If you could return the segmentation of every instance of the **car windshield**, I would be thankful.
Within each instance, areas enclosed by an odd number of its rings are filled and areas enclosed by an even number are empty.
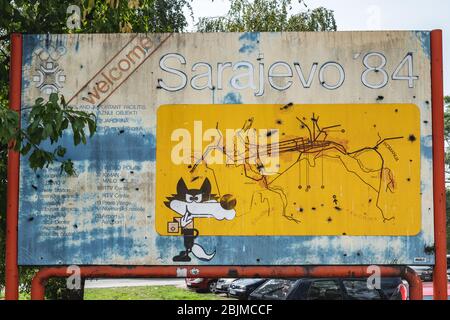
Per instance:
[[[361,300],[381,300],[380,292],[374,289],[370,289],[366,281],[356,280],[344,280],[343,283],[350,299]]]
[[[256,278],[254,279],[252,278],[248,279],[240,279],[235,281],[234,284],[237,285],[247,285],[255,283],[263,280],[264,279]]]
[[[296,280],[280,279],[273,279],[268,281],[260,287],[254,291],[253,295],[268,296],[276,299],[277,298],[282,299],[286,298],[291,291],[294,287]]]

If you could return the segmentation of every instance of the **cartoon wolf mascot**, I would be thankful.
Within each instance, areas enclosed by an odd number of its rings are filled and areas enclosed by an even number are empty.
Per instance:
[[[211,253],[207,253],[203,247],[195,241],[199,235],[199,231],[193,227],[194,218],[214,218],[218,220],[231,220],[235,217],[236,213],[234,209],[236,202],[235,200],[229,201],[230,195],[224,195],[221,202],[218,201],[219,197],[211,193],[211,185],[208,178],[205,179],[200,189],[189,189],[181,177],[177,184],[177,193],[167,198],[168,201],[164,202],[166,206],[181,216],[180,222],[181,230],[183,237],[185,250],[173,257],[173,262],[187,262],[191,261],[190,254],[191,253],[200,260],[207,261],[211,260],[215,255],[215,250]]]

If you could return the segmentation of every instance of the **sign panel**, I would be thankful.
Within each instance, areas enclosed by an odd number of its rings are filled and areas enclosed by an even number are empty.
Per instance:
[[[73,136],[65,135],[62,142],[69,147],[66,157],[74,160],[77,176],[61,176],[57,165],[34,172],[29,169],[27,157],[21,159],[19,226],[19,265],[85,264],[146,265],[190,264],[235,265],[352,264],[433,264],[433,218],[430,58],[429,32],[404,31],[398,32],[270,33],[185,34],[25,35],[22,93],[23,123],[35,99],[56,92],[63,95],[75,109],[96,113],[99,132],[84,145],[72,147]]]

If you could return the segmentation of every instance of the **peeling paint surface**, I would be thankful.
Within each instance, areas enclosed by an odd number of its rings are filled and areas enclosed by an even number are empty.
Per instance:
[[[86,145],[71,146],[72,137],[68,133],[61,140],[68,149],[66,156],[74,161],[77,177],[60,176],[58,165],[35,172],[28,168],[28,158],[21,157],[19,213],[19,265],[93,264],[100,265],[152,265],[191,264],[232,265],[407,264],[434,264],[434,255],[424,249],[433,245],[433,212],[431,98],[429,32],[418,31],[382,32],[294,33],[160,34],[145,35],[123,34],[23,35],[22,108],[27,108],[40,96],[47,97],[50,92],[60,92],[76,109],[96,113],[98,120],[98,131]],[[186,258],[182,253],[190,236],[161,236],[156,229],[156,185],[168,182],[156,180],[157,162],[157,110],[162,105],[221,104],[243,104],[278,105],[288,109],[293,104],[414,104],[420,109],[420,135],[414,143],[420,144],[420,194],[403,196],[421,198],[421,231],[414,236],[310,236],[199,236],[198,240],[206,254],[215,254],[210,260],[190,255],[191,261],[174,261],[174,257]],[[392,74],[410,52],[413,60],[413,75],[408,75],[408,59],[399,71],[400,76],[419,76],[411,80],[392,80]],[[387,72],[387,83],[381,87],[383,70]],[[186,271],[180,268],[178,275],[182,278]],[[43,146],[51,150],[53,146],[46,142]],[[26,123],[26,110],[21,123]]]

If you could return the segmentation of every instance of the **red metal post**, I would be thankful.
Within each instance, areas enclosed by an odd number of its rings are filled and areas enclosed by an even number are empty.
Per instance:
[[[196,276],[199,277],[242,277],[283,278],[316,277],[326,278],[337,277],[345,277],[364,278],[370,275],[367,266],[253,266],[82,266],[80,269],[80,276],[84,278],[119,278],[128,277],[141,278],[164,277],[168,278]],[[412,269],[405,267],[385,266],[381,266],[381,276],[388,277],[402,277],[406,279],[410,286],[410,299],[415,300],[423,300],[423,291],[422,282],[419,277]],[[67,267],[46,267],[37,272],[32,281],[31,296],[32,300],[43,300],[45,297],[45,286],[49,278],[54,277],[68,277]]]
[[[446,243],[446,201],[445,178],[445,163],[444,140],[444,112],[443,101],[444,97],[443,88],[443,79],[442,30],[433,30],[431,33],[431,64],[432,114],[433,136],[433,178],[434,200],[434,227],[435,249],[435,264],[433,276],[434,300],[447,300],[447,263],[446,256],[447,252]]]
[[[8,160],[7,181],[8,185],[7,192],[7,205],[6,228],[6,277],[5,285],[6,289],[5,296],[6,300],[18,300],[18,294],[19,281],[18,270],[18,213],[19,181],[19,153],[10,149],[8,153]],[[20,120],[21,94],[21,89],[22,49],[22,34],[13,34],[11,37],[11,53],[10,76],[10,85],[9,100],[10,108],[18,112]]]

